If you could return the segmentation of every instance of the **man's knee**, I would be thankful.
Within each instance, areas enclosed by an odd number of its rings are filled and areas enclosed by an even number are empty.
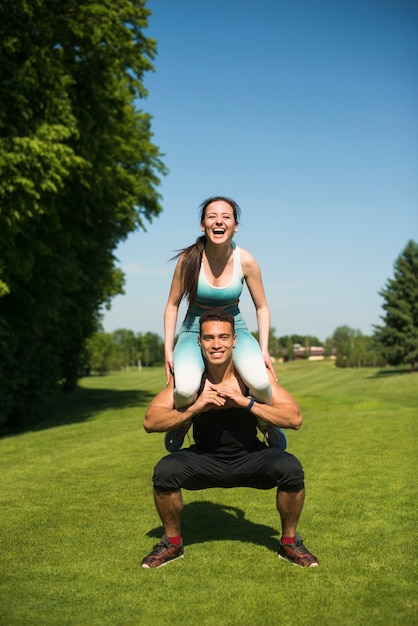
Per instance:
[[[177,459],[177,453],[173,453],[163,458],[155,465],[153,477],[154,489],[162,491],[174,491],[180,488],[177,478],[178,473],[183,466],[180,460]]]
[[[278,482],[279,489],[284,491],[297,492],[304,488],[304,473],[303,468],[299,460],[292,454],[285,452],[282,457],[277,460],[278,467],[280,467],[280,472],[281,476]]]

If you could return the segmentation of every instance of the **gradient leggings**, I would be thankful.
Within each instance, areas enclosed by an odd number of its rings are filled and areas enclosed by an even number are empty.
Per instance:
[[[200,386],[205,366],[198,340],[200,315],[205,311],[199,307],[195,306],[190,308],[181,327],[179,337],[174,352],[174,370],[175,386],[174,397],[177,408],[185,406],[194,401]],[[234,317],[237,339],[233,361],[235,367],[252,394],[259,402],[271,404],[272,393],[266,366],[258,342],[249,331],[237,305],[226,308]]]

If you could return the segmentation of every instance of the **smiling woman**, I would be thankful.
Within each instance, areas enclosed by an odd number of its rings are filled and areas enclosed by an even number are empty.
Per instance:
[[[167,383],[174,374],[175,382],[174,396],[177,408],[187,406],[196,398],[204,368],[204,364],[198,341],[200,317],[205,310],[212,307],[223,308],[233,315],[237,340],[234,356],[234,364],[245,383],[260,402],[271,404],[271,390],[266,367],[275,375],[272,361],[268,351],[268,342],[270,323],[270,314],[264,290],[260,268],[254,257],[247,251],[238,247],[233,241],[234,234],[238,231],[239,207],[235,201],[227,197],[215,196],[204,201],[200,208],[200,225],[203,235],[197,239],[196,243],[182,250],[176,257],[178,261],[174,274],[164,316],[165,346],[165,362]],[[260,345],[249,331],[238,306],[245,280],[256,309]],[[181,432],[171,431],[166,435],[166,446],[169,451],[180,449],[186,432],[182,428]],[[188,309],[181,328],[178,341],[174,351],[174,341],[179,305],[185,296],[188,300]],[[270,445],[275,445],[284,438],[264,423],[261,425]]]

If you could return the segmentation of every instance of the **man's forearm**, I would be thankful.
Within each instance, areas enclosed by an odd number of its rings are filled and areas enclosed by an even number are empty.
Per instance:
[[[298,430],[302,424],[302,417],[298,406],[291,402],[284,402],[279,406],[272,406],[255,401],[250,410],[253,415],[275,426],[283,428],[288,428]]]
[[[178,410],[176,409],[168,409],[165,407],[155,406],[147,411],[144,421],[144,428],[148,433],[157,432],[165,432],[180,425],[193,417],[194,413],[190,408]]]

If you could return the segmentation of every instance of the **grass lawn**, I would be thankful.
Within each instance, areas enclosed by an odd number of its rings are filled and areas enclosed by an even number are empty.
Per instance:
[[[275,506],[275,492],[240,489],[184,492],[183,531],[185,558],[158,570],[141,570],[140,562],[163,532],[153,504],[151,476],[154,464],[164,453],[163,434],[146,434],[141,427],[146,404],[164,384],[163,368],[83,379],[75,393],[57,396],[44,421],[35,431],[0,439],[1,504],[0,626],[37,626],[212,625],[217,626],[322,625],[397,626],[418,624],[416,478],[418,374],[368,369],[338,369],[330,363],[297,362],[278,366],[279,381],[297,397],[305,417],[301,431],[288,431],[289,450],[301,459],[305,469],[307,497],[299,528],[308,548],[320,558],[320,567],[305,571],[277,558],[275,551],[281,528]]]

